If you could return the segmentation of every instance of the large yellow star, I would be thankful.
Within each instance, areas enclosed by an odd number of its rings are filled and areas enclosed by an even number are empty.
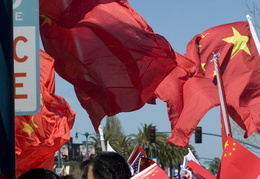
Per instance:
[[[243,50],[251,56],[250,50],[249,49],[247,45],[247,43],[249,39],[249,37],[247,36],[242,36],[233,26],[232,28],[233,32],[233,36],[222,39],[222,40],[227,42],[228,43],[233,43],[234,45],[232,50],[231,59],[241,50]]]
[[[23,132],[27,133],[29,137],[31,137],[31,133],[35,131],[33,129],[28,123],[26,123],[22,121],[22,123],[24,127],[21,131],[22,132]]]
[[[44,18],[44,20],[42,24],[40,25],[43,25],[47,23],[47,24],[51,25],[51,19],[45,15],[41,14],[40,17]]]
[[[226,141],[224,145],[225,150],[229,145],[228,141]]]

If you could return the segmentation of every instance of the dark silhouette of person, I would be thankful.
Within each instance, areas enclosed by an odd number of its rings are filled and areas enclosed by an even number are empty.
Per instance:
[[[129,166],[127,162],[124,157],[117,153],[113,152],[99,152],[101,153],[97,153],[91,161],[89,161],[84,172],[82,177],[85,179],[127,179],[131,178],[131,171]]]

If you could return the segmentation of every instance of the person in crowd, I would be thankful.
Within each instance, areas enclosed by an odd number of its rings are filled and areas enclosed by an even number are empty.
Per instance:
[[[131,178],[131,173],[130,168],[127,162],[124,157],[117,153],[113,152],[100,152],[95,155],[93,159],[89,161],[83,174],[83,179],[127,179]]]
[[[61,179],[61,177],[57,175],[57,174],[52,171],[48,169],[42,168],[34,168],[36,169],[32,169],[22,174],[18,179]]]
[[[60,176],[54,172],[48,169],[44,168],[34,168],[36,169],[32,169],[22,174],[18,179],[74,179],[74,177],[72,175]]]

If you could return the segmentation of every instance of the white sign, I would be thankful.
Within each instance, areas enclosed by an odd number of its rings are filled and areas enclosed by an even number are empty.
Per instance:
[[[14,37],[13,41],[14,53],[14,88],[15,110],[15,115],[29,115],[36,114],[40,107],[39,65],[39,12],[38,1],[32,0],[13,0],[13,11]]]

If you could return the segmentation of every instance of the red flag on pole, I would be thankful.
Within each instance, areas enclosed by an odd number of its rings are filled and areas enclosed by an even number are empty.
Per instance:
[[[211,62],[213,53],[220,53],[219,60],[220,73],[222,77],[226,100],[228,113],[231,117],[241,128],[245,130],[245,137],[250,136],[253,132],[260,132],[260,84],[258,79],[258,75],[260,71],[260,58],[247,21],[237,22],[213,27],[194,37],[187,47],[188,51],[187,52],[189,58],[195,59],[199,59],[199,64],[203,70],[205,77],[216,83],[214,64]]]
[[[138,170],[138,172],[140,172],[147,168],[153,164],[156,163],[156,162],[149,158],[145,157],[141,157],[140,160]]]
[[[183,69],[178,66],[162,81],[156,90],[155,93],[158,98],[167,103],[167,107],[169,119],[171,123],[172,133],[168,141],[178,146],[184,146],[188,145],[189,140],[195,129],[197,125],[205,114],[212,108],[219,105],[219,97],[217,91],[217,89],[214,85],[210,80],[205,78],[199,65],[197,65],[197,70],[193,77],[189,78],[187,74]],[[187,57],[194,61],[199,60],[191,55]]]
[[[155,163],[153,164],[139,173],[132,177],[131,179],[149,179],[147,178],[152,179],[169,179],[169,177],[165,172],[158,164]]]
[[[55,152],[60,149],[60,147],[70,140],[70,130],[73,125],[75,117],[75,113],[71,110],[69,104],[61,97],[54,94],[54,61],[49,55],[42,51],[40,51],[40,81],[41,101],[41,105],[40,110],[37,114],[33,115],[25,116],[16,116],[15,120],[16,140],[16,167],[18,176],[24,172],[30,169],[35,168],[47,168],[51,170],[53,169],[54,155]]]
[[[59,75],[75,86],[78,98],[88,113],[97,132],[100,122],[105,115],[111,116],[121,112],[127,112],[139,109],[144,105],[153,94],[157,86],[163,79],[177,64],[185,68],[189,74],[194,72],[194,66],[192,62],[184,58],[178,59],[167,40],[163,37],[153,32],[151,28],[140,15],[131,8],[127,0],[106,0],[102,1],[94,0],[79,0],[75,1],[55,0],[40,0],[40,9],[41,23],[40,30],[43,44],[46,51],[55,58],[55,69]]]
[[[220,179],[240,178],[255,179],[260,175],[259,165],[260,167],[260,158],[255,155],[239,143],[229,136],[228,136],[225,144],[224,149],[221,160],[221,162],[217,178]]]

